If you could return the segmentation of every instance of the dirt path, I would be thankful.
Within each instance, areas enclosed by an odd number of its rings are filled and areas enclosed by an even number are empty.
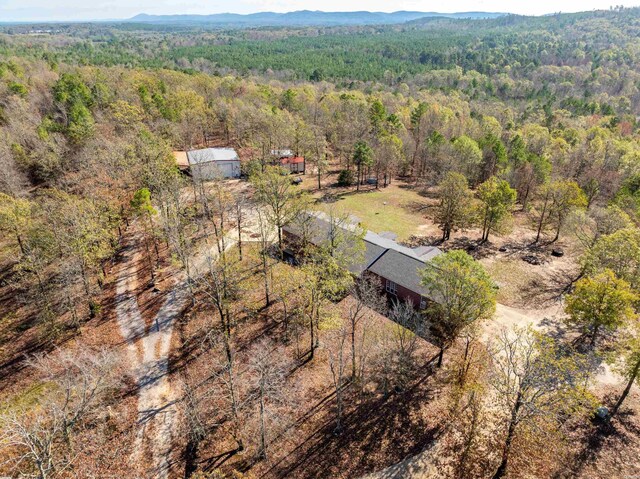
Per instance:
[[[523,328],[530,326],[536,329],[545,331],[553,335],[566,333],[562,328],[562,319],[564,315],[563,303],[558,303],[545,308],[535,309],[522,309],[510,307],[502,304],[497,304],[496,313],[493,319],[485,324],[482,337],[484,341],[489,341],[497,335],[504,328],[509,329],[515,327]],[[426,479],[442,477],[437,464],[438,455],[437,450],[440,445],[436,443],[431,445],[421,452],[387,468],[361,477],[360,479]],[[607,364],[603,363],[595,378],[595,383],[601,386],[614,386],[618,387],[622,384],[623,380],[619,375],[615,374]]]
[[[563,303],[559,303],[540,309],[522,309],[514,308],[500,304],[497,305],[495,317],[492,321],[488,322],[483,335],[484,339],[488,340],[498,334],[501,328],[505,328],[509,329],[515,326],[522,328],[529,326],[555,336],[562,336],[567,334],[566,328],[563,324],[562,319],[565,316]],[[624,383],[624,379],[620,375],[616,374],[606,362],[602,362],[598,372],[594,379],[595,385],[604,386],[614,386],[619,387]]]
[[[132,373],[138,387],[138,414],[136,439],[130,459],[133,465],[145,464],[145,457],[151,457],[153,466],[146,476],[163,479],[168,477],[174,424],[177,413],[175,404],[177,396],[171,386],[168,376],[168,359],[174,322],[187,304],[188,296],[184,278],[180,277],[174,288],[167,296],[160,309],[148,326],[140,311],[137,299],[138,283],[138,268],[142,259],[138,245],[142,243],[134,232],[126,237],[123,255],[123,260],[116,284],[116,314],[121,333],[127,344],[129,360]]]
[[[173,440],[178,414],[176,403],[180,395],[172,386],[168,373],[168,363],[174,324],[190,300],[187,274],[182,269],[176,276],[174,285],[154,317],[145,319],[141,313],[137,298],[139,288],[138,271],[142,264],[142,247],[144,243],[138,233],[129,232],[124,240],[121,265],[116,282],[116,315],[121,333],[127,344],[130,367],[138,389],[138,414],[136,438],[130,460],[135,467],[145,463],[147,458],[151,459],[152,467],[144,476],[149,478],[168,479]],[[191,259],[191,273],[194,278],[206,273],[209,269],[209,265],[218,255],[217,248],[204,244],[202,249]],[[237,230],[232,230],[226,236],[225,249],[232,248],[237,242]],[[251,236],[255,231],[255,224],[250,222],[243,234],[243,241],[256,241]]]
[[[443,476],[434,464],[433,457],[434,452],[432,446],[428,448],[414,456],[409,457],[400,462],[380,471],[368,474],[358,479],[435,479]]]
[[[184,283],[179,283],[168,296],[155,318],[148,332],[142,339],[143,359],[138,370],[139,374],[138,379],[139,389],[138,398],[139,432],[138,441],[143,441],[146,436],[151,442],[151,453],[154,465],[154,477],[167,478],[169,469],[169,458],[171,454],[173,434],[177,416],[176,401],[178,396],[171,386],[168,375],[168,360],[174,323],[188,303],[188,291]],[[151,431],[146,430],[150,426]]]
[[[508,306],[498,303],[496,306],[496,312],[494,318],[486,322],[483,337],[486,341],[497,336],[502,328],[510,329],[514,327],[524,328],[530,325],[535,328],[543,329],[550,323],[556,324],[564,315],[563,306],[561,302],[545,308],[537,309],[521,309]]]

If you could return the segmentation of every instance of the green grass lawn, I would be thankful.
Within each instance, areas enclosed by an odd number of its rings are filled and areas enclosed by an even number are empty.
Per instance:
[[[415,191],[392,185],[384,189],[355,192],[350,192],[339,195],[337,201],[333,203],[320,203],[320,209],[325,210],[334,205],[341,211],[348,213],[358,218],[365,228],[377,233],[388,231],[396,233],[399,240],[406,240],[412,235],[418,233],[418,227],[426,222],[424,215],[424,209],[420,208],[426,204],[426,200]]]

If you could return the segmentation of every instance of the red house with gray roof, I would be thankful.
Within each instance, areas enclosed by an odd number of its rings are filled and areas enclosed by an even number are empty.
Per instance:
[[[432,258],[442,253],[440,249],[430,246],[424,246],[416,248],[408,248],[397,243],[390,233],[377,234],[370,231],[366,231],[363,238],[365,249],[362,258],[346,266],[355,276],[362,276],[367,275],[378,279],[381,287],[390,297],[401,301],[410,300],[417,309],[425,309],[432,299],[428,291],[421,283],[421,276],[420,272]],[[307,240],[317,246],[327,241],[331,234],[332,224],[321,214],[311,214],[313,231]],[[296,255],[296,242],[300,240],[302,233],[299,228],[294,225],[288,225],[282,228],[286,246],[285,252],[290,258],[294,259]]]

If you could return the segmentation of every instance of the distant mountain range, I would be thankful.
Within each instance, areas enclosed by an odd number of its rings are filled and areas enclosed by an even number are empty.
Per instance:
[[[161,24],[178,24],[236,26],[321,26],[394,24],[406,22],[428,17],[452,18],[457,19],[478,19],[495,18],[506,15],[505,13],[475,12],[442,13],[436,12],[399,11],[391,13],[362,11],[352,12],[328,12],[303,10],[285,13],[263,12],[243,15],[228,13],[205,15],[157,15],[139,14],[127,20],[127,22]]]

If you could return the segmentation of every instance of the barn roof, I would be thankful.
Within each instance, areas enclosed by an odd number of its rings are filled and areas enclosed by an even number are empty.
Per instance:
[[[197,164],[222,161],[239,161],[239,158],[235,150],[231,148],[205,148],[207,149],[192,150],[187,152],[187,156],[190,164]]]
[[[189,162],[186,151],[174,151],[173,153],[176,160],[176,163],[178,167],[187,167],[189,166]]]

